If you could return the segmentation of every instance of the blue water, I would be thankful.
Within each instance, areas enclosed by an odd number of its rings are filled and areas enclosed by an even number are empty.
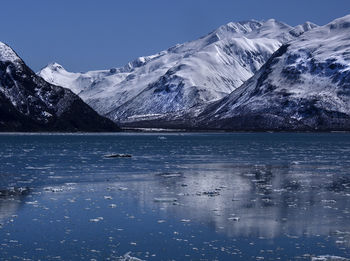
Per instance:
[[[159,133],[147,134],[124,133],[120,134],[69,135],[31,134],[0,134],[0,260],[30,259],[35,260],[128,260],[128,255],[143,260],[310,260],[315,256],[329,255],[350,258],[350,133],[296,133]],[[125,153],[132,154],[132,158],[105,158],[104,154]]]

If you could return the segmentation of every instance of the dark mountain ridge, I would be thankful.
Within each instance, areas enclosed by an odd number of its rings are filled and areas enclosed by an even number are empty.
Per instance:
[[[89,106],[83,102],[80,98],[68,89],[50,84],[40,77],[36,75],[10,47],[5,44],[0,42],[0,131],[51,131],[74,132],[80,131],[84,132],[107,131],[115,131],[119,130],[118,126],[110,120],[99,115]]]

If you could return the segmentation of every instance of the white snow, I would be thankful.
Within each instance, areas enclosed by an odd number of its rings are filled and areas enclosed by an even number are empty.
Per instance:
[[[316,106],[331,111],[335,111],[345,113],[350,115],[350,101],[349,96],[340,92],[346,92],[348,82],[345,78],[350,76],[350,15],[337,19],[325,26],[319,27],[305,33],[291,42],[286,52],[280,57],[275,58],[276,63],[270,67],[271,71],[264,80],[263,84],[259,83],[259,78],[267,71],[261,70],[241,87],[218,105],[213,113],[213,117],[220,118],[229,118],[242,111],[236,109],[240,107],[250,111],[254,111],[265,110],[274,104],[278,105],[282,93],[287,93],[289,100],[293,99],[297,101],[304,99],[313,99],[317,100]],[[302,119],[301,115],[293,115],[292,118],[297,119]],[[292,109],[285,105],[282,110],[287,111]],[[269,91],[267,86],[273,86],[273,90]],[[259,95],[253,94],[259,91]]]
[[[55,63],[51,63],[44,68],[40,71],[39,75],[43,78],[48,82],[52,84],[68,88],[72,90],[75,94],[79,94],[86,86],[89,86],[95,81],[109,73],[105,71],[96,71],[84,73],[72,73],[65,70],[61,64]]]
[[[12,63],[20,61],[20,59],[14,51],[7,45],[1,42],[0,43],[0,62],[12,62]]]
[[[83,73],[69,73],[59,64],[51,64],[41,70],[38,74],[51,83],[68,88],[79,95],[86,102],[101,114],[106,115],[110,118],[117,121],[137,119],[145,115],[159,115],[188,109],[194,106],[221,99],[230,93],[251,77],[284,42],[294,39],[296,29],[299,34],[316,26],[311,24],[299,26],[295,28],[275,20],[271,19],[263,22],[253,21],[230,23],[222,26],[200,39],[180,44],[154,55],[141,57],[121,68]]]

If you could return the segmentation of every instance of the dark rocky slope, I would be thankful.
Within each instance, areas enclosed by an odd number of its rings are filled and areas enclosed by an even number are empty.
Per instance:
[[[99,115],[89,106],[83,102],[80,98],[69,90],[61,87],[50,84],[34,73],[18,56],[10,47],[5,44],[0,42],[0,131],[56,131],[71,132],[82,131],[86,132],[109,131],[115,131],[119,130],[118,126],[110,120]]]

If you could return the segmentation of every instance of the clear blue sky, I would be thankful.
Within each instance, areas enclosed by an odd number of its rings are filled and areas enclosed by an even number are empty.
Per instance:
[[[1,12],[0,41],[7,43],[24,59],[26,63],[36,71],[50,62],[56,61],[62,64],[66,69],[74,71],[84,71],[94,69],[104,69],[121,66],[139,56],[150,55],[179,43],[195,39],[208,33],[219,26],[228,22],[255,19],[259,20],[273,18],[287,23],[293,26],[308,21],[323,25],[336,18],[350,13],[350,0],[178,0],[71,0],[59,0],[55,1],[47,0],[6,0],[1,2]]]

